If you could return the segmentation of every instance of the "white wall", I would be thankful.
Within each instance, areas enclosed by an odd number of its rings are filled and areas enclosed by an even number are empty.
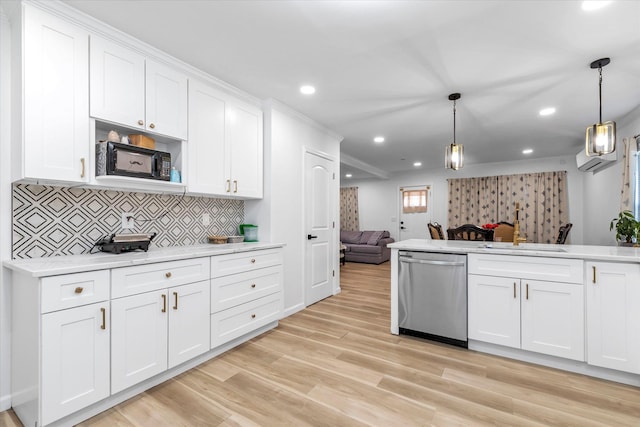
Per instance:
[[[10,95],[11,91],[10,42],[10,24],[0,3],[0,154],[0,206],[0,260],[10,259],[11,231],[11,193],[10,172],[11,128],[9,124],[11,120]],[[11,308],[10,301],[11,297],[8,277],[9,273],[4,269],[0,267],[0,411],[8,409],[11,405],[10,392],[10,351],[11,329]]]
[[[583,209],[585,214],[584,228],[585,232],[585,243],[597,245],[615,245],[615,231],[609,231],[610,221],[617,216],[620,210],[622,174],[622,156],[620,153],[619,160],[614,166],[593,174],[585,174],[584,184],[585,188]],[[617,149],[623,150],[622,139],[640,134],[640,106],[617,123]]]
[[[577,170],[575,156],[560,157],[466,166],[458,172],[441,168],[422,171],[414,171],[395,175],[389,180],[371,180],[353,181],[342,179],[341,186],[358,186],[359,193],[360,230],[389,230],[393,238],[398,240],[399,190],[400,186],[425,185],[432,185],[432,220],[440,223],[446,228],[447,221],[448,197],[447,178],[457,178],[501,175],[562,170],[567,170],[569,213],[569,219],[573,224],[568,243],[579,244],[584,243],[583,192],[583,182],[585,174]]]
[[[304,148],[324,153],[334,159],[336,175],[338,177],[340,153],[339,145],[342,138],[289,108],[275,101],[269,101],[265,107],[265,175],[264,199],[245,202],[245,221],[259,225],[259,236],[261,240],[285,243],[284,254],[284,301],[285,317],[304,308],[304,261],[306,236],[304,212]],[[339,184],[336,178],[335,191],[335,201],[339,200]],[[334,215],[337,223],[339,218],[339,207],[336,202]],[[340,283],[338,274],[334,282],[334,294],[337,290]],[[335,238],[337,242],[338,231],[336,227]]]

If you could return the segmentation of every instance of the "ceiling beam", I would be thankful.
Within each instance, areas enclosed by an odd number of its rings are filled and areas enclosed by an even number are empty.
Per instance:
[[[387,180],[391,178],[391,174],[359,160],[346,154],[341,153],[340,162],[344,164],[362,171],[373,175],[378,178]]]

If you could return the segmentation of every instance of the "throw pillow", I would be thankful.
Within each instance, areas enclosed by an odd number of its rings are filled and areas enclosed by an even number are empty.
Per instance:
[[[377,245],[380,240],[381,239],[384,232],[385,231],[375,231],[371,236],[367,242],[368,245]]]
[[[363,231],[360,239],[359,244],[366,245],[371,237],[373,235],[374,231]]]

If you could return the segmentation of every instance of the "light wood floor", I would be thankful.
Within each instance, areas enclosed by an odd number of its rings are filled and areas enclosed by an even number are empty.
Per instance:
[[[341,426],[464,426],[487,425],[514,426],[640,426],[640,389],[505,359],[389,333],[389,263],[378,266],[349,263],[341,269],[342,293],[322,301],[280,322],[280,326],[190,371],[85,422],[83,426]],[[10,411],[0,414],[0,426],[20,426],[14,414]]]

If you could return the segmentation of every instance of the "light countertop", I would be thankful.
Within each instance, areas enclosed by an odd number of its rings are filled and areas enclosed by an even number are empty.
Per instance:
[[[392,249],[432,252],[461,253],[480,253],[484,254],[491,253],[506,255],[537,256],[591,260],[629,262],[640,263],[640,248],[612,246],[580,245],[566,245],[523,243],[516,247],[510,242],[494,242],[447,240],[411,239],[402,241],[396,242],[387,245]]]
[[[145,252],[136,251],[118,254],[99,252],[93,254],[60,256],[31,259],[19,259],[3,261],[3,266],[17,272],[24,273],[34,277],[40,277],[114,268],[176,260],[244,252],[255,250],[260,250],[284,247],[282,243],[244,242],[232,244],[206,244],[187,246],[181,246],[161,248],[152,248]]]

